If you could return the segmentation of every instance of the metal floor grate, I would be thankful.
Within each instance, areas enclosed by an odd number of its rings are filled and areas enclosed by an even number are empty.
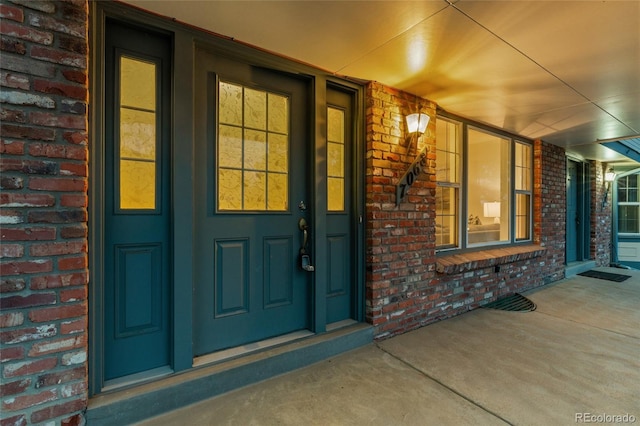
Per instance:
[[[593,270],[590,270],[577,275],[588,277],[601,279],[611,281],[617,282],[621,282],[631,277],[627,275],[611,273]]]
[[[530,312],[536,310],[536,304],[529,299],[517,293],[502,298],[482,306],[485,308],[500,310],[519,312]]]

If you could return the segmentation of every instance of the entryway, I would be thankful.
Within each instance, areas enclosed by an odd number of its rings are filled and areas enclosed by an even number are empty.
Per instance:
[[[94,49],[90,196],[91,288],[90,406],[134,385],[171,379],[173,373],[224,361],[223,351],[246,356],[245,348],[264,349],[266,343],[338,338],[343,329],[360,336],[352,341],[372,340],[370,327],[362,326],[364,289],[363,192],[362,134],[360,129],[363,88],[307,67],[200,33],[195,43],[193,30],[125,10],[121,5],[101,2],[92,6],[98,43]],[[323,346],[311,345],[318,353],[305,353],[306,360],[321,359],[328,351]],[[215,386],[234,387],[234,383],[219,383]],[[352,348],[351,342],[334,348]]]
[[[567,157],[566,182],[566,263],[569,268],[576,265],[581,262],[589,260],[590,252],[590,194],[588,182],[589,182],[589,169],[587,164]]]

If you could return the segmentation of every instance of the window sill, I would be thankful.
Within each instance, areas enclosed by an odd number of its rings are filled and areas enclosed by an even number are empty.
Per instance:
[[[546,252],[546,248],[536,245],[524,245],[520,246],[512,246],[503,248],[489,249],[480,251],[447,255],[437,258],[436,269],[438,273],[450,275],[463,272],[486,268],[509,263],[530,259],[541,256]]]

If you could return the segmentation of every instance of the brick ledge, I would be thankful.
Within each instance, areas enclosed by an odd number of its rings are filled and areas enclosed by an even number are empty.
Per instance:
[[[538,245],[524,245],[522,246],[514,246],[503,248],[490,249],[479,251],[460,254],[447,255],[437,258],[436,265],[436,272],[448,275],[510,263],[542,256],[547,249]]]

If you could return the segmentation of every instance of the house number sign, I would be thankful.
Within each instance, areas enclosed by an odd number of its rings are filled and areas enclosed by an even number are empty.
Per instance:
[[[424,170],[426,166],[426,147],[416,158],[407,171],[403,176],[398,184],[396,188],[396,205],[399,205],[402,200],[405,196],[408,190],[413,184]]]

